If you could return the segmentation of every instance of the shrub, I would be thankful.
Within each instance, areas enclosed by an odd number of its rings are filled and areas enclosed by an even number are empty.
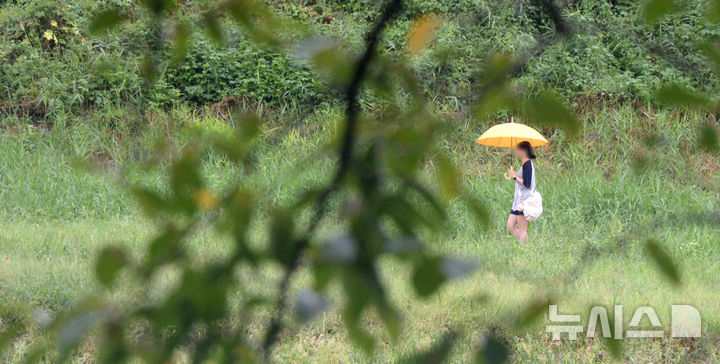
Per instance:
[[[81,37],[76,20],[80,15],[77,9],[64,1],[58,1],[24,1],[15,6],[9,6],[2,8],[0,15],[0,33],[4,34],[3,43],[28,45],[48,51],[56,51],[66,47]]]
[[[170,95],[177,96],[183,101],[198,105],[217,102],[227,96],[243,96],[271,106],[286,103],[291,103],[308,107],[315,105],[326,94],[323,85],[310,70],[295,63],[285,54],[251,45],[245,38],[238,37],[230,42],[231,47],[219,48],[204,39],[199,39],[189,50],[183,61],[168,68],[160,85],[156,90],[154,98],[162,103],[172,101]]]

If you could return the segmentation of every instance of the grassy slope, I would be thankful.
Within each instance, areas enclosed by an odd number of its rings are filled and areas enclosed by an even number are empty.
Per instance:
[[[695,344],[663,340],[628,341],[627,361],[719,360],[720,304],[717,300],[718,229],[688,216],[718,210],[718,160],[692,148],[697,127],[704,117],[646,110],[629,105],[593,105],[583,118],[586,126],[582,139],[570,143],[559,133],[537,162],[540,189],[545,198],[545,216],[531,226],[531,243],[522,247],[513,242],[503,228],[513,187],[501,177],[507,163],[504,152],[476,146],[471,140],[487,126],[451,119],[453,130],[438,141],[458,162],[468,188],[492,210],[491,226],[483,229],[461,205],[451,205],[451,220],[442,234],[424,237],[435,249],[476,258],[482,266],[475,276],[449,285],[426,302],[418,303],[408,285],[408,268],[389,261],[382,265],[396,304],[405,314],[406,336],[392,346],[374,316],[367,317],[369,326],[383,339],[378,355],[385,362],[415,348],[424,347],[448,328],[462,328],[466,335],[454,358],[464,362],[470,345],[489,326],[503,326],[528,300],[553,294],[565,312],[587,314],[589,304],[624,303],[626,323],[634,307],[648,303],[657,309],[663,323],[667,323],[670,303],[693,303],[703,314],[706,338]],[[0,312],[3,319],[31,322],[28,304],[55,311],[65,309],[96,286],[91,277],[94,252],[106,242],[122,241],[139,254],[154,230],[113,177],[125,173],[129,180],[160,186],[163,177],[143,172],[134,161],[147,155],[148,145],[173,133],[172,143],[181,146],[189,135],[225,131],[227,126],[183,108],[161,116],[145,129],[132,123],[138,117],[107,105],[134,104],[141,79],[127,69],[110,70],[97,76],[120,89],[104,85],[84,90],[66,87],[102,69],[95,62],[126,59],[125,53],[82,60],[75,52],[39,56],[10,64],[3,85],[7,104],[36,99],[46,106],[53,131],[29,130],[27,121],[3,114],[0,155]],[[694,35],[717,32],[695,23],[697,15],[679,16],[661,28],[637,28],[633,17],[615,15],[605,1],[585,2],[567,15],[574,21],[591,16],[607,29],[552,47],[545,56],[531,63],[519,84],[530,89],[552,86],[569,95],[605,93],[646,97],[659,82],[678,81],[711,91],[718,85],[707,67],[695,67]],[[413,62],[419,73],[427,76],[429,99],[440,100],[450,96],[444,108],[454,110],[474,95],[467,82],[489,50],[504,50],[516,53],[531,46],[538,31],[530,21],[519,22],[513,8],[498,1],[498,9],[479,9],[469,1],[477,16],[449,17],[427,55]],[[264,204],[283,203],[307,187],[326,179],[330,161],[317,157],[341,112],[332,108],[304,119],[281,122],[267,127],[256,170],[246,183],[262,192]],[[365,362],[367,358],[350,346],[338,318],[333,312],[305,328],[294,327],[275,355],[288,361]],[[519,362],[599,360],[607,355],[600,342],[549,343],[539,322],[524,332],[509,332]],[[650,235],[663,244],[681,268],[683,286],[673,289],[645,256],[642,243]],[[364,12],[339,14],[333,24],[319,27],[358,48],[367,29]],[[189,244],[199,261],[224,255],[229,246],[208,232],[201,232]],[[240,174],[217,159],[209,159],[206,174],[216,187]],[[386,32],[391,51],[400,51],[410,20],[405,18]],[[77,122],[73,108],[86,97],[102,99],[93,113]],[[272,270],[255,274],[251,290],[268,291],[277,277]],[[107,166],[105,173],[88,173],[75,168],[76,160]],[[0,362],[16,361],[28,342],[40,339],[33,331],[12,355],[0,357]],[[646,152],[643,140],[657,131],[664,143]],[[437,64],[436,58],[451,50],[462,56],[457,62]],[[688,76],[665,58],[675,57],[690,64]],[[141,28],[129,27],[123,41],[134,40]],[[634,170],[632,166],[645,157],[650,168]],[[413,1],[420,13],[433,2]],[[171,285],[173,274],[168,271],[159,285]],[[477,24],[486,13],[494,16],[490,24]],[[321,235],[328,236],[340,227],[330,224]],[[649,46],[664,50],[661,55],[646,52]],[[295,287],[306,287],[307,277],[301,277]],[[263,328],[255,324],[250,334],[259,334]],[[574,270],[584,257],[589,257],[580,270]],[[81,8],[92,8],[95,2],[85,2]],[[257,312],[257,323],[268,313]],[[266,227],[257,226],[259,238]],[[107,44],[125,43],[110,38]]]
[[[426,346],[446,329],[460,327],[466,335],[454,359],[465,360],[468,347],[489,326],[504,327],[511,316],[531,300],[548,295],[556,296],[562,311],[587,316],[591,304],[624,304],[626,325],[636,306],[648,304],[655,307],[663,323],[669,322],[669,304],[677,303],[693,304],[703,314],[705,338],[693,344],[676,340],[629,340],[628,360],[646,361],[654,358],[720,361],[717,342],[720,335],[720,304],[717,300],[719,235],[716,228],[690,216],[702,212],[718,211],[718,158],[699,153],[692,147],[700,115],[661,112],[622,105],[611,108],[595,105],[583,118],[585,126],[582,138],[570,142],[561,134],[552,135],[553,145],[541,151],[537,162],[539,190],[543,193],[546,212],[531,228],[531,242],[523,247],[512,241],[504,229],[513,187],[502,178],[506,162],[505,152],[474,145],[471,140],[487,126],[452,120],[453,128],[438,142],[456,158],[467,186],[492,212],[491,226],[484,228],[461,205],[450,205],[451,220],[443,233],[424,237],[433,248],[475,258],[482,264],[479,272],[470,278],[449,285],[425,302],[417,303],[408,283],[408,268],[391,261],[383,263],[383,270],[397,306],[405,313],[406,336],[392,346],[375,317],[367,317],[370,328],[382,338],[378,353],[384,362],[418,347]],[[26,303],[55,311],[63,309],[94,287],[91,264],[94,251],[107,242],[122,241],[139,253],[154,229],[111,176],[121,169],[133,180],[159,186],[162,177],[142,172],[130,161],[108,166],[108,173],[89,173],[73,168],[75,158],[100,150],[122,154],[121,144],[106,132],[87,125],[80,127],[59,127],[49,132],[21,131],[5,135],[0,143],[2,189],[0,197],[0,307],[10,316],[29,321]],[[330,161],[317,157],[318,150],[329,140],[340,111],[329,109],[309,117],[303,126],[266,127],[256,170],[246,182],[265,196],[264,204],[283,203],[307,187],[327,179]],[[367,359],[349,344],[338,317],[332,312],[308,327],[293,327],[275,354],[280,359],[294,361],[360,362]],[[597,360],[608,354],[600,342],[556,343],[548,341],[540,321],[524,331],[508,331],[516,351],[516,361]],[[644,254],[643,241],[652,236],[662,243],[680,267],[683,283],[679,288],[667,283]],[[230,248],[208,232],[200,232],[189,245],[200,262],[220,256]],[[216,186],[237,175],[237,171],[210,157],[206,173]],[[252,290],[267,291],[276,282],[273,269],[257,273]],[[643,141],[653,129],[662,136],[663,144],[648,150]],[[643,154],[651,159],[646,168],[632,169]],[[340,228],[332,223],[321,232],[327,237]],[[201,122],[192,120],[176,127],[180,136],[183,129]],[[301,276],[295,287],[303,287],[310,281]],[[263,328],[254,324],[250,334],[259,334]],[[257,226],[257,237],[263,236],[264,226]],[[170,271],[161,286],[173,281]],[[17,342],[18,355],[27,342]],[[143,134],[135,138],[151,140],[155,137]],[[260,311],[255,319],[260,320],[268,313]],[[18,356],[2,358],[2,362],[15,360]],[[242,303],[241,293],[232,300]]]

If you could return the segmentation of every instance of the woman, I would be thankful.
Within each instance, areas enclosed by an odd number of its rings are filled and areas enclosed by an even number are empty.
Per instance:
[[[516,156],[522,161],[522,168],[516,173],[511,165],[509,169],[508,176],[513,180],[515,185],[514,198],[507,224],[507,228],[511,231],[514,237],[521,242],[526,242],[528,237],[527,233],[528,221],[523,214],[522,206],[525,200],[530,197],[535,188],[535,172],[533,164],[530,160],[536,157],[529,142],[523,141],[518,144],[516,148]]]

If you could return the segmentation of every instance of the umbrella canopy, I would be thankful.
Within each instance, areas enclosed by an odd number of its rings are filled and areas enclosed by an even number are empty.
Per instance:
[[[537,131],[527,125],[511,122],[493,126],[479,137],[476,142],[482,145],[500,147],[516,147],[519,142],[528,141],[534,147],[547,145],[548,141]]]

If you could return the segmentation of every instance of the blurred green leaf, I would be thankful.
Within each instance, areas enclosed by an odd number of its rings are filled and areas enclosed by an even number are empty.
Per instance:
[[[206,12],[203,16],[203,22],[206,32],[213,41],[218,44],[222,44],[224,40],[224,36],[223,31],[220,24],[218,20],[218,16],[213,12]]]
[[[107,9],[100,12],[94,16],[89,25],[88,30],[91,34],[95,35],[100,34],[106,32],[112,28],[123,22],[127,19],[127,15],[119,10],[117,9]]]
[[[416,264],[412,278],[413,285],[417,294],[422,297],[426,297],[437,291],[438,288],[447,280],[440,268],[441,257],[425,257]]]
[[[698,134],[698,143],[700,147],[704,150],[708,152],[712,152],[717,153],[720,149],[720,141],[718,136],[718,132],[716,127],[709,123],[704,123],[700,128]]]
[[[351,272],[346,272],[342,276],[342,285],[347,297],[347,302],[342,314],[343,321],[348,332],[348,336],[352,342],[363,350],[366,354],[371,354],[375,345],[375,339],[363,329],[361,318],[370,298],[367,282],[358,274],[353,271]]]
[[[172,58],[173,62],[179,62],[183,60],[186,56],[190,38],[191,33],[191,29],[189,25],[185,22],[180,22],[175,26],[174,42],[173,53]]]
[[[509,87],[508,82],[514,67],[513,57],[507,53],[502,52],[494,54],[487,59],[482,70],[478,75],[479,81],[479,102],[473,106],[473,114],[476,119],[482,119],[492,115],[502,109],[515,110],[518,105],[518,98],[514,91]]]
[[[623,348],[622,341],[614,338],[615,337],[608,337],[603,340],[605,345],[608,349],[608,350],[615,359],[621,359],[622,357]],[[614,324],[611,320],[610,322],[611,328],[611,332],[614,332],[613,326]]]
[[[252,8],[258,5],[255,0],[225,0],[224,5],[230,15],[238,20],[246,20],[252,13]]]
[[[488,90],[483,94],[479,102],[474,106],[474,117],[477,119],[483,119],[492,115],[501,110],[516,110],[518,103],[518,97],[510,88],[503,86],[501,87],[495,87]]]
[[[380,298],[376,300],[376,305],[381,318],[393,343],[395,343],[401,332],[401,316],[390,304],[382,291],[378,294]],[[376,282],[376,284],[380,284],[380,282]]]
[[[478,266],[476,262],[466,259],[455,257],[444,257],[439,262],[440,266],[440,270],[444,276],[448,279],[456,279],[461,278],[468,275],[477,269]]]
[[[153,58],[151,54],[146,54],[143,58],[140,67],[141,74],[147,84],[152,84],[156,79],[157,81],[158,73],[157,61]]]
[[[531,99],[526,102],[526,113],[527,117],[530,121],[559,128],[563,130],[572,138],[577,137],[580,131],[580,124],[571,110],[553,94],[548,92],[544,92],[539,95]]]
[[[27,349],[26,353],[22,359],[21,363],[26,364],[34,364],[39,363],[44,356],[48,354],[50,348],[48,346],[45,342],[34,343],[29,349]]]
[[[646,251],[664,275],[674,284],[680,284],[680,275],[678,270],[671,257],[656,240],[648,239],[646,243]]]
[[[454,165],[448,156],[441,154],[435,158],[438,170],[438,178],[441,190],[443,194],[447,199],[451,199],[457,196],[460,192],[459,175]]]
[[[375,307],[391,339],[395,341],[400,336],[401,317],[388,300],[378,272],[374,266],[375,261],[362,258],[348,269],[342,269],[342,285],[347,297],[347,303],[343,313],[348,333],[353,343],[359,346],[369,354],[374,346],[374,339],[361,327],[363,323],[362,314],[365,309],[371,306]]]
[[[654,148],[663,146],[668,144],[668,141],[666,137],[661,134],[654,132],[652,134],[647,137],[643,139],[643,143],[647,146],[651,148]]]
[[[95,268],[97,280],[106,287],[112,286],[119,272],[127,263],[127,257],[125,252],[122,248],[114,246],[108,246],[103,248],[97,258]]]
[[[152,240],[146,254],[146,260],[144,266],[146,276],[148,276],[163,265],[176,260],[184,256],[183,248],[180,240],[184,233],[184,231],[179,230],[172,225],[167,225],[162,233],[161,233]]]
[[[679,6],[676,4],[675,0],[648,0],[643,4],[642,11],[642,16],[644,21],[651,24],[656,22],[663,17],[668,15],[678,10]]]
[[[175,6],[174,0],[140,0],[140,3],[157,16],[161,14],[162,12],[172,10]]]
[[[544,314],[548,309],[550,304],[552,304],[552,300],[548,298],[533,301],[523,308],[518,315],[516,323],[516,328],[524,328],[531,324]]]
[[[236,260],[246,260],[253,264],[257,263],[258,256],[251,248],[249,244],[248,230],[254,213],[254,196],[249,192],[241,190],[235,190],[225,209],[225,214],[217,226],[221,230],[230,232],[234,240],[236,246],[235,257]]]
[[[213,193],[209,189],[205,188],[199,188],[193,195],[193,201],[197,207],[203,210],[210,211],[216,209],[220,203]]]
[[[417,238],[413,237],[400,237],[386,241],[385,246],[385,251],[391,254],[401,255],[406,254],[416,253],[421,251],[423,246],[421,242]]]
[[[333,279],[337,278],[336,274],[338,270],[337,267],[330,264],[326,264],[325,262],[315,262],[312,268],[313,282],[313,290],[320,292],[326,289],[328,285]]]
[[[247,161],[248,149],[248,143],[240,140],[239,138],[231,137],[218,137],[216,138],[212,138],[210,142],[213,148],[222,153],[234,163],[241,164]]]
[[[130,189],[130,191],[138,202],[140,206],[147,215],[151,217],[156,217],[161,212],[169,208],[169,203],[155,192],[145,187],[138,186]]]
[[[250,21],[250,17],[252,13],[252,7],[256,6],[255,1],[239,0],[227,0],[224,4],[228,12],[235,20],[244,24]]]
[[[415,227],[420,223],[426,227],[436,231],[440,229],[442,220],[438,219],[430,219],[420,212],[416,205],[411,203],[401,196],[389,196],[383,200],[383,206],[382,214],[386,215],[392,218],[393,220],[405,234],[411,235],[415,233]]]
[[[295,302],[295,309],[294,307],[295,315],[301,323],[307,323],[313,319],[318,315],[326,311],[330,304],[326,299],[319,294],[311,290],[302,290],[297,296]]]
[[[188,214],[191,214],[197,211],[196,192],[202,189],[203,183],[200,173],[200,168],[198,154],[196,150],[189,149],[185,151],[181,157],[170,167],[170,184],[175,198],[175,202],[178,208]]]
[[[650,160],[647,155],[641,152],[633,153],[631,160],[631,166],[634,172],[639,174],[647,171],[649,164]]]
[[[345,85],[351,78],[354,67],[354,58],[346,53],[334,42],[327,38],[316,38],[308,39],[301,43],[295,53],[297,58],[311,62],[314,67],[320,75],[327,79],[334,85]]]
[[[277,209],[272,213],[270,227],[270,240],[272,257],[287,267],[291,265],[298,253],[296,245],[294,221],[287,211]]]
[[[712,67],[716,74],[720,74],[720,39],[714,38],[702,44],[702,48],[703,54],[707,57],[710,62]],[[716,2],[720,10],[720,1],[716,1]]]
[[[371,355],[374,349],[375,345],[375,341],[371,335],[369,334],[357,323],[350,325],[346,323],[346,328],[348,331],[348,336],[353,344],[357,345],[367,355]],[[347,313],[342,316],[346,317]]]
[[[711,101],[698,92],[689,88],[676,84],[671,84],[659,88],[656,93],[656,99],[662,104],[668,106],[700,107],[707,107],[711,105]]]
[[[350,264],[354,262],[357,256],[357,248],[355,239],[349,235],[342,235],[340,236],[326,240],[323,244],[321,250],[321,254],[324,261],[336,264]]]
[[[54,314],[40,307],[35,307],[32,311],[32,316],[33,320],[39,327],[43,328],[47,328],[53,323],[55,316]]]
[[[172,165],[171,170],[171,184],[175,192],[180,195],[188,191],[193,192],[202,185],[202,181],[199,172],[200,167],[197,152],[194,150],[188,150],[183,153],[183,156]]]
[[[97,349],[97,353],[94,359],[96,363],[126,363],[130,355],[130,351],[126,342],[122,322],[118,321],[110,320],[104,328],[103,344]]]
[[[441,20],[435,15],[432,14],[428,15],[422,15],[416,18],[411,26],[409,35],[408,36],[407,45],[411,55],[418,55],[427,45],[439,24]]]
[[[261,128],[261,121],[256,114],[250,113],[242,113],[238,115],[234,115],[234,118],[238,121],[239,133],[245,143],[247,143],[255,138],[260,134]]]
[[[467,193],[463,195],[463,200],[465,204],[479,221],[483,227],[487,228],[490,223],[490,214],[485,205],[476,198],[470,194]]]
[[[419,352],[414,353],[401,359],[396,363],[401,364],[437,364],[446,362],[457,337],[456,333],[452,332],[447,332],[440,339],[436,339],[435,341],[429,349]]]
[[[707,19],[711,22],[716,23],[720,22],[720,0],[712,0],[711,2],[710,0],[710,5],[705,14]]]
[[[269,9],[265,2],[254,0],[224,0],[224,8],[239,25],[244,28],[252,40],[260,44],[275,46],[279,45],[281,41],[278,36],[277,30],[281,27],[288,28],[293,24],[278,18],[274,12]]]
[[[485,62],[480,78],[481,84],[492,89],[496,90],[505,89],[507,79],[511,72],[513,67],[513,57],[509,53],[501,52],[491,55]]]
[[[12,343],[18,336],[20,330],[16,327],[8,326],[0,334],[0,353],[5,352],[6,347]]]
[[[387,160],[388,167],[398,175],[410,178],[415,175],[428,149],[429,143],[429,137],[415,128],[408,127],[398,130],[389,135],[386,142],[384,156]]]
[[[427,203],[429,208],[422,208],[422,210],[427,212],[430,220],[432,224],[431,228],[435,226],[440,227],[447,219],[447,214],[445,209],[436,196],[418,182],[407,178],[403,178],[403,184],[411,190],[417,192],[423,200]]]
[[[302,192],[300,196],[295,203],[291,208],[292,210],[297,211],[305,207],[309,206],[312,202],[316,201],[319,196],[321,196],[324,190],[320,188],[313,188]]]
[[[476,363],[483,364],[499,364],[507,362],[510,356],[510,351],[508,343],[493,333],[490,333],[482,339],[482,341],[476,355]]]
[[[89,332],[92,329],[101,323],[107,316],[106,312],[98,310],[84,312],[65,321],[58,331],[57,343],[59,354],[59,362],[64,362],[68,358],[72,351]]]

